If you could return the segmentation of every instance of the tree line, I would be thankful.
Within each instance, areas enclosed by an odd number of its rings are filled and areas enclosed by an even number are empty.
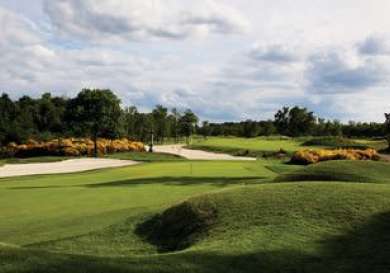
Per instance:
[[[390,133],[390,127],[386,125],[390,123],[390,114],[386,117],[388,121],[384,123],[379,123],[351,122],[344,124],[337,120],[328,120],[314,116],[314,113],[305,108],[295,106],[293,107],[284,107],[276,112],[274,119],[265,121],[259,121],[249,120],[238,122],[212,123],[204,122],[201,128],[199,128],[199,134],[206,136],[227,136],[250,137],[262,136],[281,135],[294,137],[307,136],[333,136],[356,137],[376,137],[380,138]]]
[[[386,114],[386,123],[369,123],[351,122],[344,124],[336,120],[327,120],[317,117],[307,109],[296,106],[291,108],[285,107],[276,112],[273,120],[259,121],[248,120],[240,122],[210,123],[205,121],[200,125],[197,115],[189,109],[180,112],[177,108],[169,109],[159,104],[150,112],[144,113],[139,111],[135,106],[122,107],[119,98],[110,90],[84,89],[76,96],[72,98],[53,96],[49,93],[45,93],[39,98],[33,98],[25,96],[13,101],[5,92],[0,98],[0,145],[6,145],[11,142],[23,143],[30,138],[41,140],[46,140],[58,137],[90,137],[95,140],[100,137],[111,138],[127,137],[131,139],[149,143],[153,140],[157,143],[163,143],[169,139],[177,142],[184,139],[188,140],[194,133],[205,136],[230,136],[249,137],[279,135],[284,135],[293,137],[304,136],[335,136],[358,137],[382,137],[390,134],[390,114]]]
[[[158,104],[150,113],[139,112],[135,106],[122,108],[119,98],[110,90],[84,89],[74,98],[57,97],[47,93],[36,99],[26,96],[13,100],[5,93],[0,96],[0,145],[6,145],[11,142],[24,143],[30,138],[41,140],[48,140],[58,137],[89,137],[96,141],[97,138],[108,138],[112,139],[124,137],[149,143],[153,135],[154,142],[161,143],[168,139],[178,140],[189,139],[194,132],[199,118],[189,109],[182,111],[175,109],[170,109]]]

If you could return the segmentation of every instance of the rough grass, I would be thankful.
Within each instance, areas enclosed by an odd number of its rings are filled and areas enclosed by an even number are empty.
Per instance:
[[[351,273],[384,273],[390,270],[390,184],[390,163],[362,161],[337,161],[325,162],[305,167],[284,164],[276,160],[259,160],[254,162],[238,161],[193,161],[159,162],[122,168],[61,175],[46,175],[0,179],[0,273],[98,273],[102,272],[157,273],[246,273],[257,272],[278,273],[282,272]],[[289,178],[299,176],[300,182],[289,182]],[[279,175],[278,180],[289,183],[270,183]]]
[[[264,137],[250,138],[226,137],[209,137],[206,139],[196,139],[193,144],[189,146],[190,148],[216,152],[226,153],[239,156],[262,157],[270,157],[282,150],[285,154],[291,154],[300,148],[302,141],[293,139],[280,137],[276,138],[275,137],[271,138]]]
[[[109,154],[105,156],[108,158],[126,160],[130,160],[147,162],[164,161],[175,161],[186,160],[186,159],[180,156],[171,154],[164,153],[160,153],[138,152],[125,152],[123,153],[119,153]]]
[[[315,164],[287,173],[283,174],[276,178],[276,181],[346,181],[355,182],[378,183],[390,183],[390,163],[386,162],[362,161],[328,161]]]
[[[277,175],[266,167],[271,162],[200,162],[181,161],[181,162],[152,163],[122,168],[87,172],[74,174],[52,175],[41,175],[29,177],[9,178],[0,179],[0,242],[22,245],[41,244],[46,248],[73,253],[77,253],[106,255],[144,252],[143,247],[137,248],[134,243],[131,247],[129,241],[139,241],[133,236],[124,235],[120,228],[112,227],[115,223],[122,222],[124,226],[129,226],[127,219],[140,215],[146,215],[163,209],[189,196],[246,183],[254,183],[273,178]],[[104,232],[104,236],[95,232]]]
[[[364,143],[360,142],[350,139],[339,137],[316,137],[302,143],[302,146],[319,146],[335,148],[347,148],[362,149],[373,148]]]
[[[0,166],[6,164],[20,164],[37,163],[52,162],[56,162],[74,158],[75,157],[55,156],[45,156],[41,157],[37,157],[21,158],[9,158],[0,160]]]
[[[21,248],[10,246],[0,246],[1,272],[33,272],[37,273],[70,272],[74,273],[97,272],[189,272],[193,273],[224,272],[228,273],[245,272],[275,272],[358,273],[369,272],[380,273],[387,272],[390,265],[388,258],[390,251],[389,219],[390,197],[390,189],[387,185],[375,184],[317,183],[266,184],[234,188],[192,198],[185,202],[188,206],[206,209],[216,209],[217,213],[207,233],[199,237],[183,251],[166,254],[117,256],[108,254],[104,256],[88,255],[69,255],[57,252],[53,253],[32,248]],[[132,221],[143,222],[139,218]],[[127,229],[129,237],[132,231]]]
[[[283,155],[290,156],[296,151],[302,149],[304,145],[308,145],[312,149],[316,149],[342,147],[358,147],[356,148],[372,147],[378,150],[382,149],[387,146],[384,140],[372,140],[350,139],[345,139],[332,137],[314,138],[307,139],[307,137],[299,138],[273,137],[241,138],[235,137],[209,137],[206,139],[197,137],[189,148],[217,152],[226,153],[239,156],[262,157],[283,157]]]

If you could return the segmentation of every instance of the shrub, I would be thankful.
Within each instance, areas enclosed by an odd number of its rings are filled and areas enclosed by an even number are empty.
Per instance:
[[[19,145],[15,143],[10,143],[5,147],[2,148],[1,153],[2,156],[9,156],[24,157],[56,155],[74,156],[93,155],[94,153],[94,143],[92,140],[85,138],[70,138],[66,139],[55,139],[45,142],[40,142],[30,139],[24,144]],[[140,152],[145,151],[144,143],[132,141],[125,138],[118,140],[98,139],[97,143],[98,153],[100,156],[110,152],[124,152],[133,151]]]
[[[307,165],[323,161],[334,160],[379,160],[379,156],[376,150],[371,148],[366,150],[352,149],[344,149],[328,150],[324,149],[320,150],[300,150],[294,153],[291,159],[291,163],[298,164]]]

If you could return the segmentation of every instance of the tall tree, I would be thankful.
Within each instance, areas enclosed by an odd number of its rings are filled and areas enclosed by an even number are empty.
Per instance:
[[[98,154],[97,143],[98,137],[106,137],[113,138],[117,137],[119,124],[119,120],[121,115],[120,101],[117,97],[111,90],[89,89],[84,89],[67,105],[69,106],[67,110],[70,116],[71,116],[72,124],[78,126],[78,130],[84,135],[90,136],[94,142],[94,154],[96,158]]]
[[[386,137],[388,144],[388,149],[390,152],[390,113],[385,113],[385,129]]]
[[[278,110],[274,117],[275,126],[280,134],[287,135],[288,133],[289,115],[289,111],[290,111],[289,107],[284,107],[280,110]]]
[[[311,134],[313,129],[316,124],[316,118],[313,113],[314,112],[310,112],[305,108],[301,108],[297,106],[291,108],[285,107],[281,110],[278,111],[275,115],[275,125],[280,133],[285,135],[294,136],[299,136]]]
[[[168,124],[167,119],[168,113],[168,109],[164,107],[161,105],[157,105],[153,111],[152,110],[153,122],[153,127],[154,133],[156,136],[156,140],[161,143],[163,142],[168,132]]]
[[[190,144],[191,142],[192,134],[194,133],[195,127],[198,122],[198,117],[189,109],[188,108],[180,118],[179,123],[180,132],[185,136],[187,140],[187,144]]]
[[[170,118],[172,122],[171,130],[171,134],[175,139],[175,143],[178,143],[179,131],[179,121],[181,117],[181,115],[177,108],[172,108]]]

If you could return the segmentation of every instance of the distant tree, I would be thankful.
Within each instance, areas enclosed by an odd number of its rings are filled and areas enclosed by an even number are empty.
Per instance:
[[[188,145],[191,141],[191,139],[193,132],[194,134],[195,127],[198,122],[198,117],[189,109],[188,108],[180,118],[179,123],[180,132],[186,137]]]
[[[290,111],[289,107],[284,107],[280,110],[278,110],[274,117],[274,122],[277,129],[280,134],[284,135],[288,135],[289,115],[289,111]]]
[[[202,126],[199,130],[200,133],[206,140],[211,134],[212,129],[209,123],[209,121],[204,121],[202,122]]]
[[[84,89],[78,94],[76,98],[72,99],[68,105],[68,114],[71,118],[73,125],[78,127],[78,131],[85,135],[90,136],[94,142],[94,155],[97,156],[97,137],[106,137],[113,138],[117,136],[119,124],[119,120],[121,115],[120,101],[111,90],[89,89]]]
[[[175,140],[175,143],[178,143],[179,133],[179,121],[181,117],[181,115],[177,108],[172,108],[171,111],[171,115],[170,113],[169,118],[171,121],[171,127],[170,125],[171,132],[171,136],[173,136]]]
[[[15,104],[9,97],[7,94],[3,94],[0,98],[0,145],[4,145],[10,142],[22,142],[25,136],[23,131],[17,123],[17,108]]]
[[[388,144],[388,149],[390,152],[390,113],[385,113],[385,129],[386,137]]]
[[[289,110],[289,118],[288,131],[290,136],[299,136],[311,134],[313,129],[315,125],[316,119],[313,112],[309,112],[306,108],[301,108],[296,106]]]
[[[158,105],[153,109],[152,113],[153,121],[153,127],[154,133],[156,137],[156,140],[161,143],[163,142],[168,133],[168,123],[167,119],[168,115],[168,109],[162,106],[162,105]]]
[[[138,135],[136,125],[137,121],[137,117],[139,114],[137,108],[134,106],[129,106],[131,107],[126,107],[123,111],[122,116],[123,114],[122,119],[124,134],[129,138],[133,139],[137,139]]]
[[[56,132],[61,133],[63,130],[63,126],[62,122],[67,102],[65,99],[58,97],[52,97],[50,93],[44,93],[40,99],[36,100],[35,106],[35,110],[33,113],[34,121],[37,127],[40,132]]]
[[[277,133],[277,130],[274,124],[271,120],[267,120],[269,121],[260,121],[259,124],[259,131],[260,129],[259,135],[266,136],[270,136]]]
[[[243,127],[243,136],[247,137],[248,138],[255,137],[259,135],[260,129],[256,121],[248,120],[244,122]]]
[[[278,111],[275,115],[275,125],[277,128],[279,133],[290,136],[301,136],[311,134],[316,124],[316,118],[313,113],[314,112],[310,112],[305,108],[301,108],[297,106],[291,108],[285,107],[281,110]]]

